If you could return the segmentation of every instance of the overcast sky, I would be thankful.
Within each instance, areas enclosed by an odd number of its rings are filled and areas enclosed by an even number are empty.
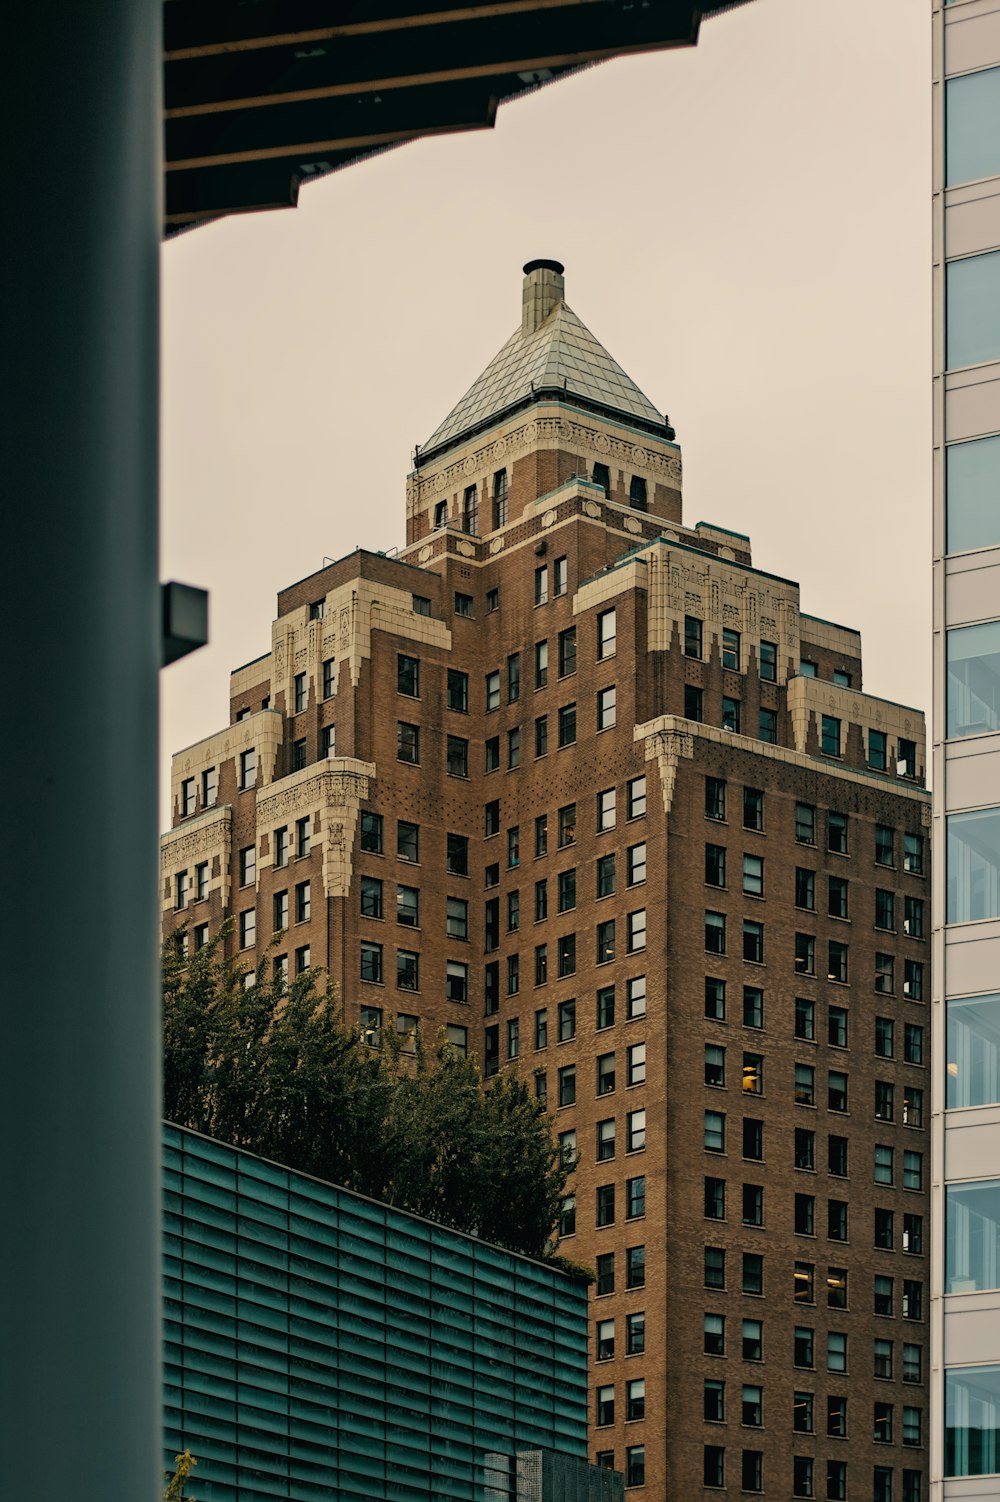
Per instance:
[[[610,61],[501,107],[495,129],[407,145],[302,189],[298,209],[232,218],[177,238],[163,249],[163,575],[211,590],[211,645],[162,674],[164,776],[172,752],[228,723],[228,671],[268,650],[277,590],[358,546],[384,550],[405,540],[405,479],[414,445],[425,440],[520,321],[521,263],[538,256],[565,262],[568,303],[674,425],[685,456],[684,522],[706,519],[750,534],[757,566],[802,581],[802,609],[863,630],[867,690],[927,709],[930,695],[930,25],[925,6],[902,0],[846,8],[841,0],[760,0],[704,23],[697,49]]]

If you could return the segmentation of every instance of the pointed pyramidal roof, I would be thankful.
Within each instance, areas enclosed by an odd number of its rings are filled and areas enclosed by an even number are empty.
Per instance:
[[[556,261],[530,261],[524,268],[522,323],[420,450],[417,463],[526,405],[544,398],[565,401],[618,419],[669,440],[675,436],[664,415],[660,413],[564,301],[564,267]]]

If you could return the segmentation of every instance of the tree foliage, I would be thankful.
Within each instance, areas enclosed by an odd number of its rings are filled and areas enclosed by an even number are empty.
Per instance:
[[[477,1065],[441,1041],[429,1059],[420,1043],[408,1054],[391,1026],[374,1047],[346,1022],[332,986],[322,987],[318,970],[308,971],[287,984],[272,977],[265,958],[248,988],[241,968],[223,959],[222,936],[187,959],[170,940],[163,949],[164,1047],[164,1110],[170,1121],[532,1256],[548,1250],[569,1172],[559,1157],[545,1110],[515,1074],[501,1073],[484,1089]]]
[[[167,1483],[163,1496],[163,1502],[184,1502],[184,1485],[189,1476],[192,1469],[197,1465],[197,1461],[187,1449],[175,1457],[175,1470],[172,1476],[167,1478]],[[196,1502],[196,1498],[188,1497],[186,1502]]]

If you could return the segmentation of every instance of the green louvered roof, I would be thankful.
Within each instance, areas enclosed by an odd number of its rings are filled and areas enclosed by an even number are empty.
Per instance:
[[[666,430],[667,421],[565,302],[561,300],[537,330],[524,334],[520,328],[511,336],[475,382],[420,449],[420,461],[468,433],[481,429],[543,393],[550,395],[561,393],[570,401],[575,397],[587,405],[612,412],[647,429]]]

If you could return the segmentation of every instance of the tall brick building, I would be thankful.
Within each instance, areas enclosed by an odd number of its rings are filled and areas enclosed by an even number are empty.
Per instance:
[[[252,966],[267,948],[278,971],[326,966],[373,1046],[383,1028],[438,1034],[482,1056],[485,1074],[517,1067],[547,1101],[575,1170],[559,1250],[593,1267],[591,1455],[623,1471],[635,1501],[704,1493],[918,1502],[925,1496],[928,815],[922,714],[864,693],[858,633],[800,612],[798,585],[752,567],[749,539],[707,523],[682,524],[680,451],[671,427],[566,305],[557,262],[526,267],[521,326],[419,452],[407,488],[407,544],[396,557],[358,551],[280,593],[270,653],[232,674],[230,726],[173,759],[173,827],[163,841],[163,920],[198,945],[231,913],[234,949]]]

